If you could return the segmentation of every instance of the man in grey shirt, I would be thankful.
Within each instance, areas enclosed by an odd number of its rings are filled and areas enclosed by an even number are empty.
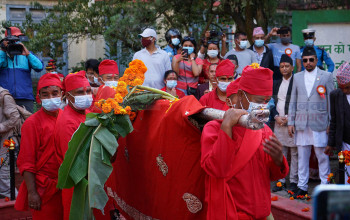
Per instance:
[[[163,50],[158,47],[156,47],[155,43],[157,39],[157,35],[154,29],[146,28],[140,36],[142,45],[144,48],[134,54],[133,60],[138,59],[143,61],[147,68],[147,72],[145,74],[145,79],[143,85],[158,89],[160,89],[165,86],[163,78],[166,71],[171,69],[171,65],[169,57],[167,53]]]
[[[242,32],[236,32],[234,36],[235,46],[236,44],[235,48],[231,50],[224,56],[225,60],[228,56],[233,54],[237,56],[238,60],[238,66],[239,66],[236,71],[239,75],[241,75],[243,68],[253,63],[257,63],[257,60],[255,55],[253,51],[248,49],[247,50],[247,46],[248,42],[246,33]]]

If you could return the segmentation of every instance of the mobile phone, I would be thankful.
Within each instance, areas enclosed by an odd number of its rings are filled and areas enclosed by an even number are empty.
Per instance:
[[[314,220],[331,220],[335,219],[344,220],[350,220],[350,185],[340,185],[331,184],[327,185],[320,185],[315,188],[313,195],[313,210],[314,208],[313,217]]]
[[[182,51],[183,51],[186,58],[188,58],[188,49],[182,49]]]

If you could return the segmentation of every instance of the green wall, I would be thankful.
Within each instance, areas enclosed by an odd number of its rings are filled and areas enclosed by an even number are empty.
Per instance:
[[[292,34],[293,44],[300,45],[304,45],[303,34],[302,36],[301,30],[307,28],[309,24],[314,23],[312,24],[327,23],[341,23],[350,22],[350,10],[316,10],[312,11],[293,11],[292,14]],[[332,33],[330,33],[329,36],[332,37]]]

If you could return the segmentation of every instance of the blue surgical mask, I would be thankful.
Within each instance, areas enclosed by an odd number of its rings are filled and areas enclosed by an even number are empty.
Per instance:
[[[92,103],[93,99],[91,93],[90,95],[74,96],[73,96],[75,101],[76,102],[71,104],[77,109],[80,110],[84,110],[90,107]]]
[[[98,77],[95,77],[94,75],[94,83],[100,85],[99,80],[98,82]]]
[[[104,81],[105,86],[113,87],[117,87],[118,83],[118,81]]]
[[[262,47],[264,44],[264,40],[260,39],[257,40],[256,39],[254,43],[256,47]]]
[[[227,86],[232,82],[224,82],[218,81],[218,88],[221,90],[219,91],[226,92],[227,88]]]
[[[179,38],[175,38],[171,39],[171,41],[174,46],[178,46],[180,43],[180,42]]]
[[[246,92],[243,92],[246,98],[249,103],[249,105],[248,110],[245,110],[249,113],[253,112],[251,111],[253,110],[264,109],[268,109],[268,104],[261,104],[253,102],[250,102],[245,93]],[[242,108],[243,109],[244,109],[241,103],[240,104]]]
[[[188,51],[188,55],[192,54],[194,51],[194,47],[183,47],[183,49],[187,49]]]
[[[46,109],[48,111],[55,111],[59,109],[61,104],[61,97],[55,97],[57,98],[43,99],[41,100],[42,104],[42,107]]]
[[[240,40],[240,45],[238,46],[242,49],[246,49],[248,42],[247,40],[242,40],[241,42]]]
[[[52,71],[52,72],[49,73],[53,74],[58,74],[58,72]]]
[[[218,56],[218,50],[209,50],[208,49],[207,54],[210,58],[214,58]]]
[[[167,88],[172,89],[176,87],[177,85],[177,80],[166,80],[167,83],[166,84]]]
[[[308,39],[304,41],[305,45],[308,47],[312,47],[314,44],[314,40],[312,39]]]

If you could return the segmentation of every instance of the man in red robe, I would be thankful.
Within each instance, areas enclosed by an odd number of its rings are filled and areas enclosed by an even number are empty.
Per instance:
[[[248,66],[244,68],[239,84],[238,101],[234,109],[227,110],[222,121],[217,120],[209,122],[203,129],[201,141],[202,148],[201,165],[207,174],[206,181],[206,201],[208,205],[207,219],[235,219],[264,219],[271,214],[271,206],[270,181],[285,177],[289,169],[286,159],[282,153],[282,145],[273,134],[269,127],[266,126],[259,130],[251,130],[238,125],[240,117],[250,111],[253,106],[257,104],[267,104],[272,94],[272,86],[273,82],[272,78],[273,72],[266,68],[255,68]]]
[[[64,84],[66,92],[66,96],[68,103],[63,112],[57,121],[54,133],[56,156],[60,165],[62,163],[66,152],[68,148],[68,144],[73,134],[77,129],[81,123],[85,121],[85,110],[91,106],[92,102],[92,97],[91,88],[89,83],[85,76],[85,71],[81,71],[74,74],[67,75],[64,81]],[[69,189],[62,189],[62,199],[64,211],[64,219],[69,219],[70,207],[73,194],[73,188]]]
[[[229,108],[226,104],[226,91],[227,87],[234,79],[234,72],[235,66],[232,62],[228,60],[223,60],[217,67],[216,72],[216,76],[218,83],[217,88],[214,90],[204,95],[200,98],[199,102],[204,106],[221,110],[226,110]]]
[[[63,217],[63,208],[62,203],[61,190],[56,188],[58,174],[59,164],[55,155],[54,135],[54,130],[57,118],[61,113],[60,106],[62,99],[62,85],[59,76],[55,74],[45,74],[39,79],[37,90],[37,98],[42,102],[42,108],[26,120],[22,127],[21,147],[17,161],[18,167],[24,178],[24,182],[22,182],[15,205],[16,210],[26,211],[29,207],[32,213],[32,218],[40,220],[47,219],[61,220]]]
[[[99,76],[98,79],[101,84],[98,89],[94,98],[92,106],[88,109],[88,113],[89,112],[101,113],[102,111],[95,106],[94,103],[99,100],[102,99],[114,98],[115,92],[113,88],[113,87],[117,87],[119,78],[119,73],[117,63],[113,60],[106,59],[101,62],[98,67],[99,72]]]
[[[240,78],[237,79],[229,84],[227,88],[226,95],[227,96],[226,103],[228,107],[233,108],[234,108],[238,100],[238,96],[237,95],[239,88],[239,86]]]

